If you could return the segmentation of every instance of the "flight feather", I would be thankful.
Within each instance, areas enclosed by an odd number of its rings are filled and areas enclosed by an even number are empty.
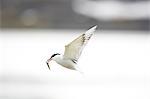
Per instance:
[[[94,32],[97,27],[98,26],[95,26],[91,28],[81,35],[74,40],[72,42],[65,46],[64,58],[70,59],[76,62],[77,62],[81,54],[83,49],[88,42],[89,40],[92,36]]]

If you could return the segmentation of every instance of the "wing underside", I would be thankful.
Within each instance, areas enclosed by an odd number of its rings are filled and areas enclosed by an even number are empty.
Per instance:
[[[79,58],[81,54],[83,49],[93,34],[94,30],[95,32],[96,27],[96,26],[90,29],[85,33],[81,35],[74,40],[72,42],[65,46],[64,58],[71,59],[77,61],[78,61]]]

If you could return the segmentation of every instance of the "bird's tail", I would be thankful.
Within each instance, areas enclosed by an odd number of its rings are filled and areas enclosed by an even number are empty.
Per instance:
[[[84,74],[82,70],[77,66],[76,65],[75,70],[81,73],[82,74]]]

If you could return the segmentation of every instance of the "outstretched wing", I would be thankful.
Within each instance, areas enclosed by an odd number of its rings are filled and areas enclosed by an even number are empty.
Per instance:
[[[67,45],[65,47],[64,58],[70,59],[74,62],[77,62],[81,54],[83,49],[93,34],[97,27],[98,26],[95,26],[91,28],[87,31],[85,31],[87,32],[81,35],[77,38]]]

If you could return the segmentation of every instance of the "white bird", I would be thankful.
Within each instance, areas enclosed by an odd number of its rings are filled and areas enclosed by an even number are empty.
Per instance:
[[[68,68],[68,69],[80,71],[80,70],[77,65],[78,60],[81,54],[83,49],[88,42],[91,37],[96,29],[97,27],[98,26],[94,26],[81,35],[74,40],[72,42],[65,46],[65,50],[64,55],[62,55],[58,53],[52,55],[46,62],[49,69],[50,69],[49,63],[52,59],[53,60],[57,63],[64,67]]]

